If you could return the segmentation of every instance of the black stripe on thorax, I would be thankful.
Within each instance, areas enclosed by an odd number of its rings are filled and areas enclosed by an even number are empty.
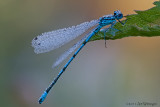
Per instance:
[[[113,17],[104,17],[103,20],[115,20],[115,18]]]

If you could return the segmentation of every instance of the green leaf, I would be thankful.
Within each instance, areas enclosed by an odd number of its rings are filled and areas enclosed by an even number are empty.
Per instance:
[[[160,36],[160,1],[155,1],[157,2],[152,3],[156,6],[154,7],[144,11],[134,11],[138,14],[127,15],[126,18],[127,21],[125,25],[123,26],[122,24],[118,23],[113,27],[117,29],[120,31],[113,31],[113,29],[110,29],[106,34],[106,40],[112,39],[113,40],[122,38],[126,37],[135,36],[152,37],[156,36]],[[104,34],[103,32],[99,32],[91,38],[91,41],[97,40],[104,39]],[[113,32],[115,32],[115,36],[113,36]],[[125,22],[125,20],[124,20],[121,22]]]

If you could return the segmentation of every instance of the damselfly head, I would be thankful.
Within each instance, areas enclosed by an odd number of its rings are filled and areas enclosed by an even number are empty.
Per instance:
[[[123,15],[120,10],[116,10],[118,11],[114,11],[114,15],[116,19],[122,19],[123,17]]]

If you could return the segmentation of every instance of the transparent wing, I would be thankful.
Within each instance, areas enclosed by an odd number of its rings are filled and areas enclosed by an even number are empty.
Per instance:
[[[85,32],[86,31],[90,28],[96,25],[97,23],[98,25],[98,20],[93,20],[89,22],[85,22],[78,25],[66,28],[56,30],[48,32],[43,33],[40,35],[36,37],[32,40],[32,47],[34,47],[34,52],[38,54],[39,53],[43,53],[48,52],[57,48],[58,48],[74,39]]]
[[[56,67],[57,66],[67,58],[75,49],[83,43],[83,41],[85,41],[90,34],[90,33],[85,36],[79,41],[69,49],[65,52],[58,58],[57,59],[55,63],[53,64],[52,68]]]

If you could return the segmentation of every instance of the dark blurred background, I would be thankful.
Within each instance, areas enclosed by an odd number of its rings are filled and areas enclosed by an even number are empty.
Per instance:
[[[58,56],[75,43],[74,41],[60,48],[45,54],[35,54],[31,45],[32,39],[38,35],[44,32],[79,24],[83,22],[98,18],[106,14],[111,14],[118,9],[122,11],[124,15],[131,14],[135,14],[134,10],[145,10],[154,6],[152,3],[156,0],[0,0],[0,76],[0,106],[3,107],[128,107],[127,103],[145,102],[156,103],[155,107],[160,107],[160,92],[159,94],[160,86],[160,42],[160,37],[144,38],[146,37],[130,37],[112,41],[107,41],[107,49],[104,45],[104,40],[97,41],[88,43],[71,64],[52,90],[43,104],[39,105],[38,100],[42,93],[61,69],[67,60],[56,68],[52,69],[52,65]],[[140,106],[144,107],[144,105]]]

